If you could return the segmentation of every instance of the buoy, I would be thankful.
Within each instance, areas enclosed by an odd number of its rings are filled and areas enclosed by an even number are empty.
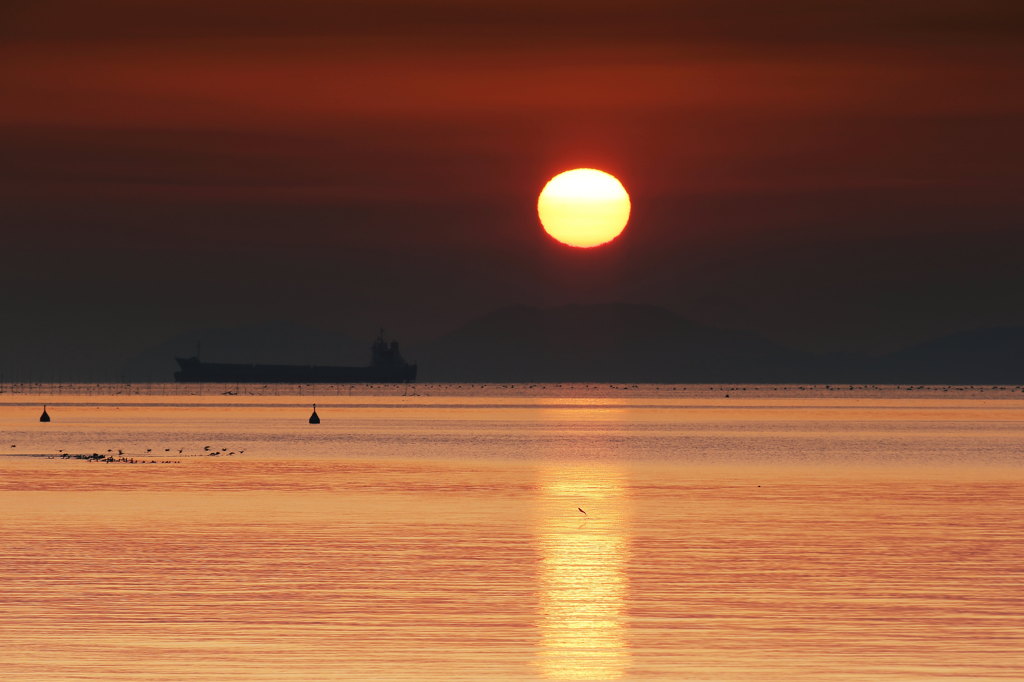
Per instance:
[[[308,420],[310,424],[320,424],[320,419],[316,411],[316,406],[317,405],[313,404],[313,411],[311,415]]]
[[[51,419],[46,410],[46,406],[44,405],[42,414],[41,415],[39,419],[40,422],[49,422],[52,420]]]

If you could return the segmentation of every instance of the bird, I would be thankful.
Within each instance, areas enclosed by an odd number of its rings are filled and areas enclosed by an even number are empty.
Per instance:
[[[588,515],[582,508],[578,507],[578,511],[579,511],[585,515]]]

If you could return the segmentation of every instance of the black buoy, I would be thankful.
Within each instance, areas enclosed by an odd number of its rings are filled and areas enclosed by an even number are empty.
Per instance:
[[[51,419],[46,410],[46,406],[44,405],[42,414],[41,415],[39,419],[40,422],[49,422],[52,420]]]
[[[310,424],[320,424],[320,419],[316,411],[316,404],[313,404],[313,411],[311,415],[308,420]]]

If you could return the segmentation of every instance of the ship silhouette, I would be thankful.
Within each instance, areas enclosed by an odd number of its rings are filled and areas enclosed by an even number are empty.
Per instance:
[[[369,365],[354,367],[338,366],[213,363],[202,361],[198,355],[188,358],[175,358],[181,369],[173,374],[176,382],[241,383],[359,383],[382,382],[410,382],[416,380],[417,366],[406,362],[401,356],[397,340],[385,341],[383,329],[371,347],[371,360]]]

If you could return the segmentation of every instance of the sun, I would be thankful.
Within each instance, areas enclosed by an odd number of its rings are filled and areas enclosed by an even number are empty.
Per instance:
[[[622,233],[628,221],[631,208],[629,196],[622,184],[617,178],[603,171],[587,168],[580,168],[558,174],[547,183],[539,195],[537,206],[540,221],[547,233],[560,242],[575,247],[586,248],[598,246],[609,242]]]

